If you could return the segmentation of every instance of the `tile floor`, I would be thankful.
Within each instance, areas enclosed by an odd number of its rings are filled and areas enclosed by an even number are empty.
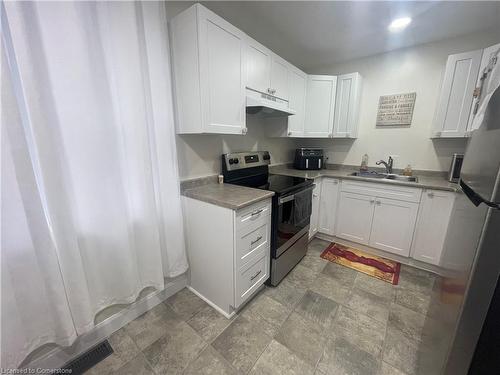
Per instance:
[[[232,319],[227,320],[186,288],[112,335],[109,340],[115,353],[91,369],[86,374],[273,374],[306,374],[413,375],[417,373],[419,346],[436,276],[410,267],[402,267],[399,286],[394,286],[341,266],[323,260],[318,256],[329,243],[315,239],[310,243],[307,255],[278,287],[264,289]]]

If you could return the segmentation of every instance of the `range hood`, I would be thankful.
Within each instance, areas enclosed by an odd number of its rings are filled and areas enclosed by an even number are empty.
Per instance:
[[[269,118],[278,117],[287,117],[295,114],[295,111],[289,109],[289,105],[288,101],[281,99],[277,97],[256,91],[246,88],[246,113],[252,115]]]

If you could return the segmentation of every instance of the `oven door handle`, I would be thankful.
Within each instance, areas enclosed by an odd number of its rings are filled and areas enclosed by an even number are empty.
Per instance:
[[[293,201],[295,199],[295,195],[294,194],[290,194],[292,195],[289,195],[279,199],[279,203],[277,204],[281,205],[287,202]]]

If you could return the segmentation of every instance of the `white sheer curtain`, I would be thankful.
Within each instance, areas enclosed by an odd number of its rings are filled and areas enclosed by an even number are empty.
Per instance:
[[[103,3],[85,2],[23,3],[5,2],[2,6],[2,172],[1,314],[1,367],[16,367],[32,350],[45,343],[70,345],[77,336],[91,329],[96,312],[112,304],[133,302],[143,288],[150,286],[160,289],[164,287],[164,278],[180,275],[187,270],[177,169],[170,86],[168,44],[164,9],[161,3]]]

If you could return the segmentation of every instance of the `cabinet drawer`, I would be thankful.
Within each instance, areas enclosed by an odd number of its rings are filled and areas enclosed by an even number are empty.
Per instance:
[[[244,208],[236,212],[235,226],[237,231],[253,223],[262,218],[271,215],[271,200],[269,199],[263,201]]]
[[[393,199],[410,202],[419,202],[421,197],[422,189],[418,188],[388,184],[355,181],[349,180],[343,180],[342,182],[341,191],[383,198]]]
[[[265,248],[269,250],[270,238],[270,217],[267,216],[252,223],[248,226],[237,232],[236,237],[236,265],[240,266],[251,260],[259,252]]]
[[[245,301],[263,284],[268,277],[269,269],[269,257],[264,253],[255,263],[246,265],[237,271],[235,281],[236,286],[235,291],[235,308],[237,308]]]

